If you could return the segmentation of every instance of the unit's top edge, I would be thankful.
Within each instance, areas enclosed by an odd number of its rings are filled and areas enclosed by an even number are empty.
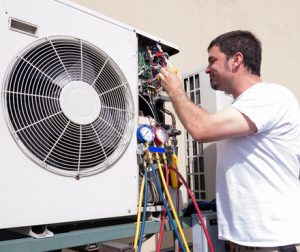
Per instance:
[[[153,35],[149,34],[145,32],[123,23],[114,19],[99,13],[81,5],[74,2],[70,0],[54,0],[60,3],[76,9],[83,12],[101,19],[105,20],[105,21],[123,28],[136,33],[137,34],[145,38],[147,38],[160,44],[162,44],[169,53],[171,55],[175,54],[179,52],[178,46],[175,45],[169,42],[162,39],[158,38]]]
[[[130,26],[118,21],[114,19],[99,13],[100,12],[93,11],[93,10],[76,3],[70,0],[53,0],[55,1],[65,5],[71,7],[88,14],[93,16],[104,20],[113,24],[121,27],[128,30],[133,31],[134,31],[134,28]]]
[[[163,47],[163,51],[164,51],[168,52],[170,56],[178,53],[179,51],[179,50],[178,46],[167,41],[154,36],[143,31],[136,29],[135,31],[138,35],[143,37],[149,40],[151,40],[159,43]]]

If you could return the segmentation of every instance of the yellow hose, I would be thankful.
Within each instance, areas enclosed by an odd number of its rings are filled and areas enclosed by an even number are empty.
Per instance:
[[[141,208],[143,199],[144,188],[145,182],[145,176],[144,174],[141,184],[141,186],[139,198],[138,212],[137,219],[136,230],[134,242],[134,249],[136,252],[137,248],[139,235],[140,229],[141,212]]]
[[[179,183],[177,175],[175,171],[171,170],[169,172],[170,175],[171,185],[173,189],[178,189],[179,187]],[[178,163],[178,159],[176,155],[177,154],[172,154],[171,158],[171,162],[170,167],[176,169],[177,171]]]
[[[185,237],[180,223],[171,197],[167,186],[165,180],[162,170],[162,169],[158,153],[156,153],[155,156],[157,160],[158,167],[159,173],[160,174],[164,189],[167,197],[176,222],[178,229],[179,232],[182,238],[182,240],[187,252],[190,252],[187,242]],[[165,155],[164,156],[165,158]]]

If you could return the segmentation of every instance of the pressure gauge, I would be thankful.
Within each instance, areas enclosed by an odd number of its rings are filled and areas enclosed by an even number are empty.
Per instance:
[[[137,130],[137,137],[139,141],[143,143],[146,142],[150,143],[151,142],[154,140],[154,132],[152,128],[148,125],[144,124],[144,125],[139,126]]]
[[[161,127],[159,127],[154,129],[155,135],[155,141],[159,144],[163,144],[163,145],[167,143],[169,139],[169,136],[167,130]]]

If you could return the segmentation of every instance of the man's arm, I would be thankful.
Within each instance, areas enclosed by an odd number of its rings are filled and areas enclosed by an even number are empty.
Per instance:
[[[169,96],[178,117],[191,136],[196,140],[202,142],[208,142],[221,140],[226,138],[244,136],[253,133],[257,131],[255,124],[246,116],[234,108],[228,107],[217,113],[211,114],[191,101],[183,90],[182,85],[177,75],[172,72],[169,68],[162,68],[159,74],[162,86]]]

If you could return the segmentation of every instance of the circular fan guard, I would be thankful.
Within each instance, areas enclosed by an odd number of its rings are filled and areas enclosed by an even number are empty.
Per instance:
[[[134,105],[129,85],[123,73],[112,59],[105,53],[94,45],[79,39],[68,37],[49,37],[37,41],[26,48],[14,58],[7,73],[2,93],[6,117],[11,133],[24,153],[44,168],[56,173],[68,176],[80,177],[94,174],[111,166],[125,151],[131,139],[134,125]],[[100,112],[92,122],[84,123],[74,122],[66,116],[61,107],[61,93],[63,88],[74,82],[89,85],[96,91],[100,101]]]

